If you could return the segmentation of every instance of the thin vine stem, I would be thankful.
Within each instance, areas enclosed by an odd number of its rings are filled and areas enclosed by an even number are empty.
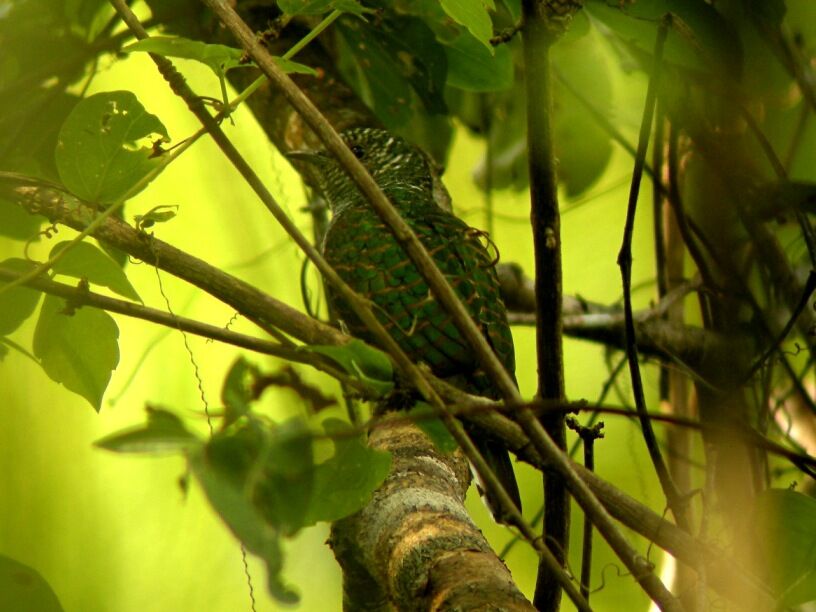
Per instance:
[[[634,224],[640,187],[648,144],[650,139],[661,70],[663,49],[672,21],[671,15],[665,15],[659,27],[653,53],[654,61],[649,82],[640,130],[637,152],[630,190],[623,236],[623,241],[618,257],[618,264],[621,269],[623,289],[625,324],[626,348],[636,409],[639,415],[643,435],[649,454],[668,504],[681,528],[690,529],[684,500],[677,489],[664,460],[648,414],[639,364],[631,295],[632,243],[634,232]]]

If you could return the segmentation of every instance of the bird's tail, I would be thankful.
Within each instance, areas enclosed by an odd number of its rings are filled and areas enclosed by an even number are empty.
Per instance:
[[[492,469],[520,512],[522,508],[520,494],[513,467],[508,450],[504,445],[487,437],[480,431],[474,431],[468,428],[474,443],[488,464]],[[509,524],[510,520],[494,493],[489,488],[482,485],[481,487],[484,491],[484,498],[495,520],[500,523]]]

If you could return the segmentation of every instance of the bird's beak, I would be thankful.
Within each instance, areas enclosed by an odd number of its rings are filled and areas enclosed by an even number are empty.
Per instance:
[[[321,164],[325,156],[319,152],[307,150],[294,150],[284,154],[287,159],[298,161],[310,164],[317,165]]]

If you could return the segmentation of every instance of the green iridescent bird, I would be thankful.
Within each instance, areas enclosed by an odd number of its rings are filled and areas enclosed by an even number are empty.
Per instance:
[[[418,270],[347,174],[327,152],[295,156],[311,163],[316,170],[320,189],[334,212],[323,243],[323,255],[352,289],[372,300],[378,318],[412,360],[427,363],[435,373],[466,391],[498,399],[500,392],[480,368],[474,353],[445,310],[435,299]],[[508,372],[514,376],[515,363],[513,342],[495,270],[495,261],[481,241],[482,234],[436,204],[433,195],[433,182],[426,155],[403,139],[379,129],[360,128],[344,131],[341,136],[419,238],[461,299]],[[518,489],[507,449],[477,429],[469,428],[471,436],[517,505],[521,507]],[[377,345],[376,340],[344,301],[328,287],[328,299],[334,310],[353,335]],[[494,509],[498,506],[488,495],[488,504]]]

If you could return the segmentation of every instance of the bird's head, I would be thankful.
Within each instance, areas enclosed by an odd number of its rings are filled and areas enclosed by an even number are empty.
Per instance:
[[[379,186],[396,205],[407,204],[419,194],[431,193],[433,187],[431,174],[426,156],[418,149],[402,138],[380,129],[368,128],[354,128],[341,132],[340,136],[352,152],[363,164]],[[334,157],[325,150],[312,151],[296,151],[287,155],[291,158],[309,163],[315,172],[320,189],[334,211],[347,206],[360,204],[365,205],[365,200],[354,182]]]

